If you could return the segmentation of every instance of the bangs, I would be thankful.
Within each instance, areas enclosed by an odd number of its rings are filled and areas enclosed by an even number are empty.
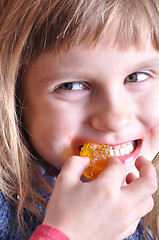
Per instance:
[[[130,0],[106,0],[67,0],[63,1],[59,0],[57,1],[50,1],[49,8],[40,9],[38,18],[32,28],[24,51],[26,56],[35,58],[41,53],[53,48],[57,50],[62,48],[67,50],[71,47],[77,45],[86,40],[89,39],[90,45],[95,45],[100,41],[105,41],[113,46],[117,46],[124,49],[133,46],[137,48],[142,48],[146,39],[150,38],[154,47],[159,51],[159,33],[158,29],[159,23],[159,7],[159,3],[154,0],[149,1],[147,0],[134,1]]]
[[[120,0],[117,5],[118,5],[114,10],[112,14],[111,19],[109,27],[106,22],[106,37],[109,32],[112,37],[108,39],[109,43],[113,46],[117,45],[118,46],[123,49],[125,49],[133,46],[138,49],[144,48],[146,42],[149,38],[152,43],[155,49],[159,50],[159,33],[158,29],[159,23],[159,8],[157,8],[157,4],[154,4],[155,1],[139,0],[141,1],[132,1],[128,0],[124,1]],[[159,3],[158,6],[159,7]]]

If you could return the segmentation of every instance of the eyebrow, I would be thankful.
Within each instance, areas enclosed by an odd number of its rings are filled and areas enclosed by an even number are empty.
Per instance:
[[[57,82],[61,80],[66,80],[71,81],[71,79],[79,80],[79,78],[84,80],[85,78],[85,74],[82,73],[77,71],[78,72],[74,72],[71,71],[67,72],[59,73],[59,72],[51,74],[51,75],[44,77],[40,80],[40,83],[43,85],[48,84],[52,84],[53,81],[57,81]],[[148,59],[137,63],[133,65],[133,71],[131,68],[130,72],[133,72],[148,68],[158,69],[159,72],[159,57],[154,57],[149,59]]]
[[[63,81],[67,79],[68,81],[75,80],[84,79],[84,74],[82,73],[75,72],[77,73],[69,72],[65,72],[67,73],[63,73],[51,74],[50,76],[42,78],[40,81],[41,84],[50,84],[54,81],[57,82],[61,80]]]
[[[159,57],[157,58],[157,57],[150,59],[149,59],[142,62],[140,62],[133,66],[136,68],[140,68],[139,69],[150,67],[148,68],[153,67],[154,68],[155,67],[159,67]]]

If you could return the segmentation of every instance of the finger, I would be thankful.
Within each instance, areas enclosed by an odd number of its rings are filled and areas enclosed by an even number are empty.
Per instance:
[[[140,176],[144,176],[148,177],[151,176],[149,177],[156,175],[156,172],[154,167],[153,164],[142,156],[141,156],[137,158],[135,163],[136,167],[138,170],[140,174]]]
[[[100,175],[100,176],[95,180],[100,181],[103,183],[110,184],[110,186],[112,186],[116,187],[121,188],[122,183],[125,176],[125,170],[123,166],[123,165],[119,159],[114,157],[110,157],[108,164],[106,168]]]
[[[59,175],[58,176],[61,180],[71,184],[73,184],[79,181],[84,171],[88,168],[90,161],[88,157],[85,157],[73,156],[69,158],[63,166],[63,167]]]
[[[127,176],[126,179],[126,183],[129,184],[134,181],[138,178],[134,173],[130,172]]]
[[[136,204],[142,201],[143,201],[153,194],[157,189],[157,180],[156,173],[154,167],[151,162],[147,161],[145,158],[141,157],[140,156],[136,162],[136,166],[141,176],[129,184],[124,188],[123,187],[123,192],[125,191],[126,195],[127,193],[129,197],[132,203],[132,204]]]
[[[137,180],[142,184],[142,180],[144,180],[145,181],[147,185],[145,187],[149,188],[152,195],[157,189],[158,188],[157,177],[157,176],[155,168],[151,162],[147,160],[142,156],[140,156],[136,161],[136,163],[135,164],[139,172],[140,176],[141,177]]]

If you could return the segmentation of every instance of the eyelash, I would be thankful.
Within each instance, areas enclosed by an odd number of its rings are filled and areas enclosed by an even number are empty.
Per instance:
[[[75,82],[65,82],[56,87],[55,91],[59,90],[72,91],[86,90],[90,88],[89,87],[87,83],[85,82],[73,81]],[[73,84],[74,86],[75,89],[73,89]]]

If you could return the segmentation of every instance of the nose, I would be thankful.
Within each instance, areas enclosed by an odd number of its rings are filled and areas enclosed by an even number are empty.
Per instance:
[[[114,93],[115,94],[112,93],[104,97],[100,96],[99,101],[95,104],[93,112],[94,113],[92,117],[92,127],[98,130],[101,130],[113,132],[119,132],[121,131],[129,125],[132,120],[133,112],[133,107],[131,103],[130,105],[131,100],[127,98],[125,94],[119,93],[120,94]]]

